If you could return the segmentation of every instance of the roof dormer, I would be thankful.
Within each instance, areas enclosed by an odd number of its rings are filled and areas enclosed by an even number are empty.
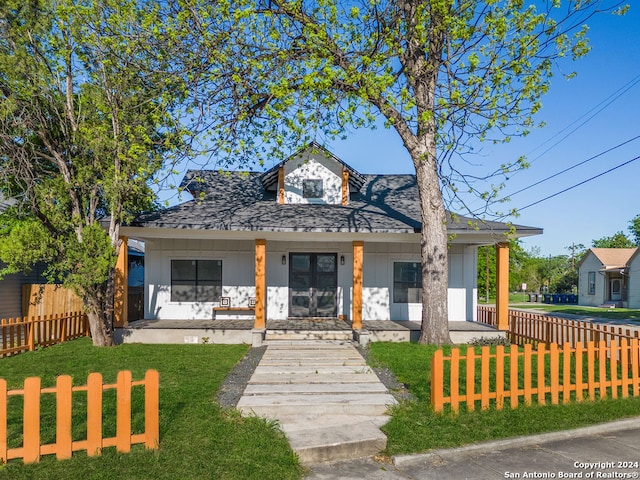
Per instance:
[[[315,204],[348,205],[350,193],[359,191],[364,182],[364,177],[347,165],[324,148],[313,142],[306,147],[263,174],[262,181],[264,188],[269,191],[275,191],[277,202],[283,204]]]

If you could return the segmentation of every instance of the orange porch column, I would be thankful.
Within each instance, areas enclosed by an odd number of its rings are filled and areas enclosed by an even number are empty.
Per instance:
[[[363,259],[364,241],[353,241],[353,285],[352,328],[358,330],[362,329],[363,292]]]
[[[285,194],[285,184],[284,186],[285,181],[284,166],[280,166],[278,172],[278,203],[280,204],[284,204]]]
[[[347,169],[343,167],[342,174],[342,205],[348,205],[349,201],[349,173]]]
[[[497,326],[498,330],[508,330],[508,306],[509,284],[509,244],[505,242],[496,243],[496,304]]]
[[[256,299],[255,314],[254,329],[264,329],[266,325],[265,313],[266,311],[266,239],[255,239],[255,293]]]
[[[128,238],[123,235],[120,239],[121,243],[118,256],[114,274],[115,275],[114,282],[114,327],[126,327],[128,324]]]

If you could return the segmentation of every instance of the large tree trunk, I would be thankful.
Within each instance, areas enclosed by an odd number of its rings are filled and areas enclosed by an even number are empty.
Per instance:
[[[113,346],[113,341],[111,323],[111,318],[108,314],[108,312],[100,300],[89,293],[84,294],[84,301],[89,323],[90,330],[94,346]]]
[[[435,152],[428,152],[426,147],[423,151],[412,152],[416,169],[418,190],[420,197],[422,226],[421,235],[422,283],[422,318],[420,343],[441,345],[451,343],[448,325],[448,238],[446,220],[446,214],[440,190],[436,169]]]

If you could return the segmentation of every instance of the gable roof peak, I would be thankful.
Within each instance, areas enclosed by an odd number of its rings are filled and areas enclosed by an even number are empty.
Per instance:
[[[366,177],[358,172],[335,155],[325,147],[314,141],[311,142],[298,150],[282,161],[272,167],[261,175],[261,180],[265,189],[273,188],[278,183],[278,172],[281,167],[291,160],[302,155],[316,151],[320,151],[325,154],[328,158],[339,164],[349,172],[349,184],[355,191],[359,191],[362,186],[366,181]]]
[[[590,250],[602,265],[607,268],[621,268],[627,266],[628,262],[636,252],[639,249],[635,247],[633,248],[591,248]]]

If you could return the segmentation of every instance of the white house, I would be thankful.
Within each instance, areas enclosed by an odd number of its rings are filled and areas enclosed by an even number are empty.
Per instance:
[[[638,253],[640,249],[636,248],[591,248],[579,263],[579,305],[588,306],[600,306],[604,305],[631,308],[640,308],[640,262]]]
[[[210,319],[217,309],[217,318],[244,318],[255,313],[255,327],[264,327],[264,321],[292,318],[344,319],[356,326],[367,320],[421,320],[420,210],[415,175],[363,175],[316,144],[312,143],[288,159],[265,172],[188,171],[181,185],[194,196],[194,200],[162,211],[143,215],[121,231],[123,235],[145,241],[145,319]],[[447,225],[451,240],[449,254],[449,320],[476,320],[477,246],[500,243],[509,238],[541,234],[540,228],[517,226],[496,222],[477,223],[461,216]]]

